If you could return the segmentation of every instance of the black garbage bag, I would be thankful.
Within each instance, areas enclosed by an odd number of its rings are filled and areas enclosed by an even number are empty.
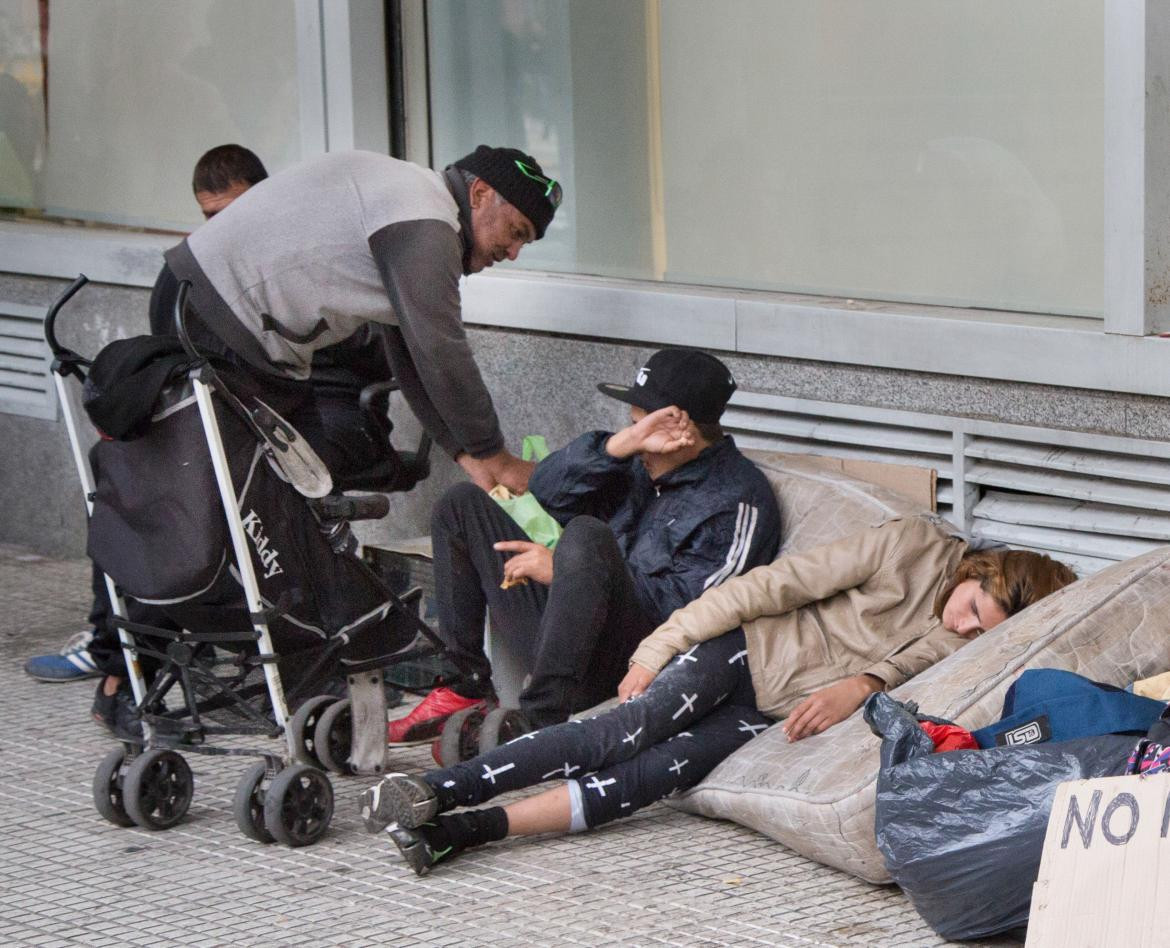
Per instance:
[[[955,940],[983,938],[1027,925],[1033,885],[1038,875],[1048,818],[1057,787],[1063,781],[1121,775],[1135,743],[1133,736],[1111,735],[1060,742],[934,754],[932,741],[919,728],[914,704],[903,705],[884,693],[869,697],[863,715],[874,733],[883,738],[876,792],[876,842],[893,880],[905,891],[921,916],[940,936]]]

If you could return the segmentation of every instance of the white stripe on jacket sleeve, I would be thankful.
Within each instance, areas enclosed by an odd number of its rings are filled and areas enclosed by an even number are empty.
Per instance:
[[[758,508],[741,502],[738,506],[735,533],[724,564],[704,581],[703,588],[706,589],[719,584],[731,576],[742,571],[749,551],[758,519]]]

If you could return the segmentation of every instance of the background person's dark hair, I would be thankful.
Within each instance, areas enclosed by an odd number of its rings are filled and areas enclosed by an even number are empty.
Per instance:
[[[234,182],[245,182],[249,187],[269,177],[267,171],[258,156],[250,150],[237,144],[224,144],[211,149],[202,155],[195,165],[192,181],[192,192],[218,193],[228,190]]]

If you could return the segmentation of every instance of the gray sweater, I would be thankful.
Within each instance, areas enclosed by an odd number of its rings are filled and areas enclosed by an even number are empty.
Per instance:
[[[470,220],[463,180],[372,152],[341,152],[312,159],[261,181],[165,255],[177,278],[192,281],[190,300],[200,317],[234,352],[259,370],[300,379],[309,377],[313,353],[347,338],[366,322],[382,324],[392,370],[411,408],[438,445],[453,455],[461,451],[483,458],[505,445],[493,404],[468,345],[461,317],[459,281],[471,243]]]

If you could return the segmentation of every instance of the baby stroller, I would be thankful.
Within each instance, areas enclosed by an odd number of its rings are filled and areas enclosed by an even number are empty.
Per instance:
[[[314,843],[326,831],[333,814],[333,788],[325,771],[374,774],[384,771],[387,750],[384,668],[442,652],[441,642],[418,616],[417,601],[393,594],[358,556],[348,520],[386,515],[389,501],[384,496],[348,497],[333,491],[329,473],[297,432],[260,398],[255,383],[241,372],[199,355],[186,332],[183,317],[187,286],[181,286],[175,316],[181,348],[166,336],[112,342],[93,362],[59,345],[54,328],[59,311],[88,280],[82,274],[50,308],[45,326],[55,382],[89,513],[88,552],[104,575],[142,731],[142,740],[125,740],[97,767],[93,796],[98,813],[116,825],[165,830],[185,817],[194,792],[191,770],[181,753],[260,756],[238,782],[233,807],[239,829],[253,840],[299,846]],[[426,472],[426,442],[396,463],[396,489],[407,489]],[[102,438],[88,454],[81,445],[79,396],[84,385],[88,413],[103,419]],[[224,735],[284,736],[283,751],[214,745]],[[109,366],[137,369],[108,390]],[[152,621],[130,621],[126,603],[147,609]],[[319,693],[343,679],[348,697]]]

